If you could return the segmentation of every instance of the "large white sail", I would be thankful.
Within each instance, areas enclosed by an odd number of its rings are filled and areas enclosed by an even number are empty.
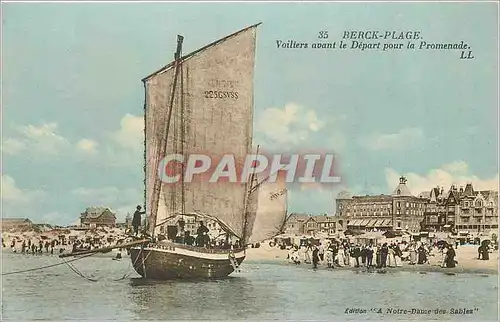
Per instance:
[[[257,191],[253,192],[257,195],[257,208],[250,235],[247,243],[263,242],[262,241],[272,238],[280,233],[286,218],[287,208],[287,192],[285,178],[283,175],[278,175],[276,182],[270,182],[264,179],[258,180],[261,182],[258,186]]]
[[[181,213],[200,213],[216,217],[225,224],[239,237],[243,236],[243,231],[247,193],[247,184],[222,182],[216,183],[208,182],[212,172],[191,182],[163,183],[157,186],[165,203],[157,207],[158,199],[154,184],[158,178],[157,169],[163,153],[157,152],[166,144],[165,154],[181,154],[187,157],[192,154],[208,154],[214,157],[225,155],[233,155],[236,160],[243,160],[251,150],[253,117],[253,84],[256,26],[252,26],[218,41],[182,58],[173,100],[172,115],[168,118],[173,81],[176,69],[173,64],[145,79],[146,99],[146,207],[150,215],[150,221],[160,223],[169,216]],[[166,142],[161,138],[165,135],[167,121],[170,124]],[[219,161],[213,158],[213,162]]]

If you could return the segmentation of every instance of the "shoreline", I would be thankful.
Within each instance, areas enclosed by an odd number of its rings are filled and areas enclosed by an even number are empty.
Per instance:
[[[474,268],[466,267],[444,268],[439,266],[426,264],[421,264],[409,265],[405,263],[402,267],[394,267],[378,268],[372,267],[368,269],[365,267],[354,267],[348,266],[329,268],[325,264],[319,263],[316,270],[327,271],[351,271],[355,273],[362,273],[387,274],[399,272],[412,272],[421,274],[432,273],[442,273],[446,275],[471,274],[474,275],[498,275],[498,271],[491,268]],[[285,262],[277,260],[268,260],[250,259],[243,262],[246,263],[262,263],[289,266],[297,266],[298,269],[302,268],[313,269],[312,263],[302,263],[297,265],[293,263]]]

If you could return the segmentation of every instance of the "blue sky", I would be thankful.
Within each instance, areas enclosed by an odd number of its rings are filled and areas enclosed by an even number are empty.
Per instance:
[[[321,148],[339,154],[343,184],[334,188],[294,186],[290,188],[289,212],[333,213],[335,193],[345,189],[357,194],[392,192],[401,173],[407,175],[409,188],[415,194],[437,185],[461,184],[471,181],[481,189],[498,187],[498,26],[496,5],[492,3],[394,3],[238,4],[207,3],[201,4],[138,3],[104,4],[11,4],[3,4],[3,40],[2,197],[4,217],[31,217],[35,222],[74,223],[87,205],[105,205],[115,209],[120,219],[142,202],[142,116],[144,92],[140,79],[171,60],[178,32],[185,36],[184,51],[188,52],[249,25],[260,22],[256,52],[254,143],[271,150],[283,148],[298,151],[310,148]],[[468,42],[476,59],[460,60],[458,51],[423,51],[375,52],[277,49],[276,40],[316,41],[319,30],[328,30],[331,41],[340,40],[343,30],[419,30],[427,42]]]

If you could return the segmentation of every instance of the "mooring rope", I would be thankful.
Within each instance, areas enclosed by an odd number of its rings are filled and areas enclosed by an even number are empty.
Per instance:
[[[5,273],[1,273],[2,276],[16,274],[25,273],[40,270],[57,266],[67,264],[70,269],[74,272],[81,277],[85,279],[93,282],[97,282],[98,280],[86,276],[81,272],[73,265],[70,263],[77,260],[92,256],[97,253],[88,254],[69,260],[65,260],[63,257],[63,262],[58,263],[39,267],[23,270]],[[134,262],[130,261],[129,264],[129,271],[130,269],[130,265],[134,266],[138,262],[141,255],[143,251],[142,247],[140,252]],[[133,272],[129,272],[125,274],[120,278],[113,281],[119,281],[128,278]],[[143,260],[144,263],[148,258],[152,252],[150,251]]]
[[[82,273],[75,267],[69,262],[64,259],[63,260],[68,266],[71,270],[81,277],[85,279],[93,282],[97,282],[97,279],[93,279],[86,276]]]
[[[2,276],[14,274],[24,273],[32,271],[43,270],[41,269],[49,268],[61,265],[78,260],[84,258],[94,255],[94,253],[86,255],[83,255],[80,257],[67,261],[49,265],[23,270],[5,273],[2,273]]]

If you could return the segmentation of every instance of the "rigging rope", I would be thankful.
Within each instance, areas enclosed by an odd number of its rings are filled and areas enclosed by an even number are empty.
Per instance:
[[[142,256],[143,248],[141,248],[140,252],[133,263],[132,262],[131,260],[129,263],[129,268],[130,270],[130,265],[135,266],[135,265],[138,261],[140,257],[141,254]],[[128,278],[131,274],[133,272],[129,272],[125,274],[124,273],[123,277],[115,280],[113,281],[119,281]],[[146,262],[147,258],[149,257],[152,252],[150,251],[144,259],[143,262]]]
[[[2,276],[14,274],[30,272],[30,271],[43,270],[41,269],[49,268],[65,264],[66,263],[72,262],[80,259],[94,255],[94,253],[86,255],[84,255],[80,257],[67,261],[55,264],[48,265],[40,267],[29,269],[11,272],[6,273],[2,273]]]

